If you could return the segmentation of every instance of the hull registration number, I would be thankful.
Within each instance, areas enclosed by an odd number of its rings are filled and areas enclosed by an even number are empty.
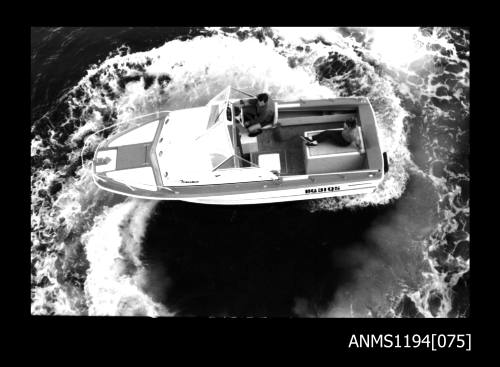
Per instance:
[[[333,192],[341,190],[339,186],[328,186],[330,187],[315,188],[305,189],[305,194],[319,193],[328,192]]]

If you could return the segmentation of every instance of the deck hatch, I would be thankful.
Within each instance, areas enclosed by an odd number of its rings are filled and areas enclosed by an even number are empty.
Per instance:
[[[148,153],[150,144],[138,144],[136,145],[124,146],[118,148],[116,168],[117,170],[134,168],[138,167],[142,167],[148,164]]]

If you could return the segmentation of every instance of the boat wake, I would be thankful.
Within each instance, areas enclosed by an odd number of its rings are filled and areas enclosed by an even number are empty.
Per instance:
[[[97,189],[91,178],[89,166],[93,151],[101,139],[119,130],[128,128],[127,124],[105,131],[102,137],[91,137],[85,147],[83,168],[80,159],[85,138],[94,132],[121,121],[156,111],[201,106],[227,85],[254,93],[266,91],[276,99],[325,98],[356,95],[368,97],[376,114],[383,151],[388,152],[390,169],[379,189],[374,194],[311,201],[300,204],[310,212],[336,212],[391,205],[388,215],[371,224],[364,235],[376,253],[366,253],[363,246],[337,254],[362,264],[352,282],[339,288],[330,306],[315,316],[402,316],[406,311],[399,306],[408,298],[418,314],[428,316],[458,315],[450,293],[468,271],[468,203],[462,195],[468,188],[468,170],[457,170],[446,164],[451,158],[440,149],[441,141],[422,141],[423,149],[413,149],[419,132],[428,137],[434,136],[433,123],[438,120],[451,131],[458,112],[466,121],[468,109],[468,65],[452,75],[458,81],[450,88],[449,78],[435,84],[432,80],[446,74],[445,69],[426,72],[438,54],[452,66],[460,62],[448,33],[412,31],[412,40],[417,41],[409,59],[395,61],[382,41],[388,36],[357,29],[300,29],[297,35],[292,29],[208,28],[204,35],[185,40],[173,40],[145,52],[133,52],[125,45],[114,51],[101,63],[91,66],[84,77],[60,98],[56,105],[32,124],[32,314],[138,315],[161,316],[174,314],[158,294],[168,286],[168,277],[153,285],[141,252],[148,221],[155,214],[156,202],[129,199]],[[309,316],[313,307],[306,299],[297,299],[296,314]],[[442,112],[457,99],[456,112]],[[451,241],[447,236],[458,230],[464,233]],[[411,214],[416,211],[423,217],[415,221]],[[460,138],[467,139],[466,128],[462,127]]]

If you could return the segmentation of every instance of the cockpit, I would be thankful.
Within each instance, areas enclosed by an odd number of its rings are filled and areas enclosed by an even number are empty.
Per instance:
[[[278,117],[277,104],[273,103],[274,113],[274,120],[269,124],[265,126],[257,125],[258,127],[254,128],[256,125],[250,126],[245,126],[247,112],[254,110],[257,101],[256,97],[244,92],[231,88],[231,98],[228,100],[226,108],[226,118],[228,130],[230,135],[234,150],[234,156],[229,159],[216,169],[237,168],[244,168],[259,167],[269,171],[276,175],[280,175],[279,158],[277,164],[269,164],[273,161],[268,153],[266,157],[260,157],[256,154],[259,152],[259,144],[257,136],[261,134],[263,130],[271,129],[276,123]]]

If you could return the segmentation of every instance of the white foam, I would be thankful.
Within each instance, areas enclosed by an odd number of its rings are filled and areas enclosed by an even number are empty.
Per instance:
[[[355,69],[361,74],[359,94],[367,90],[376,114],[383,146],[389,153],[391,169],[376,194],[313,202],[311,210],[336,210],[340,208],[384,204],[400,196],[405,188],[409,170],[414,170],[407,147],[404,120],[406,113],[399,105],[400,101],[395,95],[393,82],[389,76],[379,77],[375,69],[354,52],[354,47],[361,47],[354,39],[345,39],[334,29],[299,29],[276,29],[283,45],[276,48],[272,40],[267,39],[262,43],[253,38],[240,42],[235,35],[229,36],[222,33],[209,38],[201,37],[187,41],[171,41],[160,47],[145,52],[112,56],[102,63],[91,68],[75,88],[81,88],[86,98],[70,100],[70,109],[82,109],[86,122],[74,132],[70,140],[76,147],[76,142],[90,131],[95,131],[105,126],[102,111],[116,111],[119,121],[159,109],[173,109],[203,105],[215,94],[227,85],[252,92],[269,91],[276,99],[327,98],[338,96],[345,92],[338,84],[350,75],[337,76],[317,82],[315,64],[319,57],[326,57],[331,52],[338,52],[355,61]],[[143,272],[136,253],[140,250],[140,235],[147,221],[148,208],[140,205],[136,209],[144,215],[132,215],[134,225],[124,230],[135,240],[123,241],[124,232],[118,229],[122,219],[130,214],[134,206],[128,202],[122,205],[123,198],[100,190],[92,183],[87,166],[77,171],[76,178],[66,179],[53,204],[35,194],[40,189],[47,189],[51,181],[61,175],[54,170],[38,170],[32,177],[32,239],[36,246],[42,239],[52,244],[46,253],[33,250],[31,259],[38,259],[36,281],[46,275],[53,285],[45,287],[34,287],[32,313],[44,313],[44,307],[50,306],[56,314],[82,313],[69,295],[70,288],[58,282],[57,277],[61,271],[55,257],[64,258],[64,250],[79,242],[79,236],[89,231],[86,241],[91,269],[86,287],[90,314],[124,314],[137,312],[150,315],[167,314],[142,291]],[[120,75],[141,75],[126,63],[138,63],[145,66],[147,73],[159,76],[168,74],[172,81],[165,87],[155,83],[145,90],[143,80],[128,83],[123,91],[119,86]],[[372,56],[399,70],[404,69],[409,62],[395,59],[384,45],[390,38],[375,41]],[[454,47],[436,32],[424,40],[417,34],[416,42],[417,52],[412,57],[421,57],[420,51],[431,56],[437,54],[418,44],[438,43],[452,52],[451,59],[458,60]],[[439,246],[443,240],[439,235],[456,227],[452,217],[465,208],[453,208],[443,214],[445,222],[438,227],[428,246]],[[424,300],[442,279],[434,278],[429,281],[429,288],[418,294],[413,287],[410,292],[412,299],[419,301],[417,307],[425,309]],[[352,308],[352,302],[344,301],[337,304],[336,315],[372,315],[369,311]],[[110,87],[115,97],[102,96],[103,88],[92,86],[89,77],[99,74],[99,82]],[[122,265],[131,260],[139,269],[132,278],[126,275]],[[31,147],[32,156],[50,147],[44,147],[40,138],[34,138]],[[418,87],[422,94],[433,96],[437,87],[428,85]],[[435,180],[436,187],[442,187],[442,196],[451,191],[442,180]],[[468,86],[467,68],[459,74],[461,86]],[[292,68],[288,63],[291,56],[303,60]],[[414,90],[405,85],[399,91],[413,96]],[[117,252],[121,245],[128,248],[125,259]],[[87,149],[94,148],[101,138],[93,137]],[[77,151],[68,155],[71,163],[80,158]],[[310,52],[298,52],[295,47],[308,45]],[[468,268],[468,261],[457,265],[464,271]],[[318,35],[331,44],[315,42]],[[384,37],[383,33],[375,31],[370,37]],[[135,125],[132,123],[118,127],[117,131]],[[59,219],[65,219],[65,229],[61,229]],[[63,240],[69,233],[73,233],[76,238]],[[84,114],[90,107],[94,110],[91,114]],[[454,95],[462,95],[458,88]],[[449,306],[443,306],[443,315]],[[110,208],[103,212],[105,204]],[[429,271],[435,278],[437,273]]]
[[[126,315],[165,316],[171,314],[164,306],[155,302],[142,291],[141,287],[144,280],[144,270],[139,259],[141,242],[145,229],[145,224],[156,203],[149,201],[128,200],[111,208],[107,208],[96,220],[93,229],[82,237],[90,265],[85,283],[85,288],[88,299],[90,315]],[[125,274],[126,262],[131,262],[137,269],[132,276]]]

